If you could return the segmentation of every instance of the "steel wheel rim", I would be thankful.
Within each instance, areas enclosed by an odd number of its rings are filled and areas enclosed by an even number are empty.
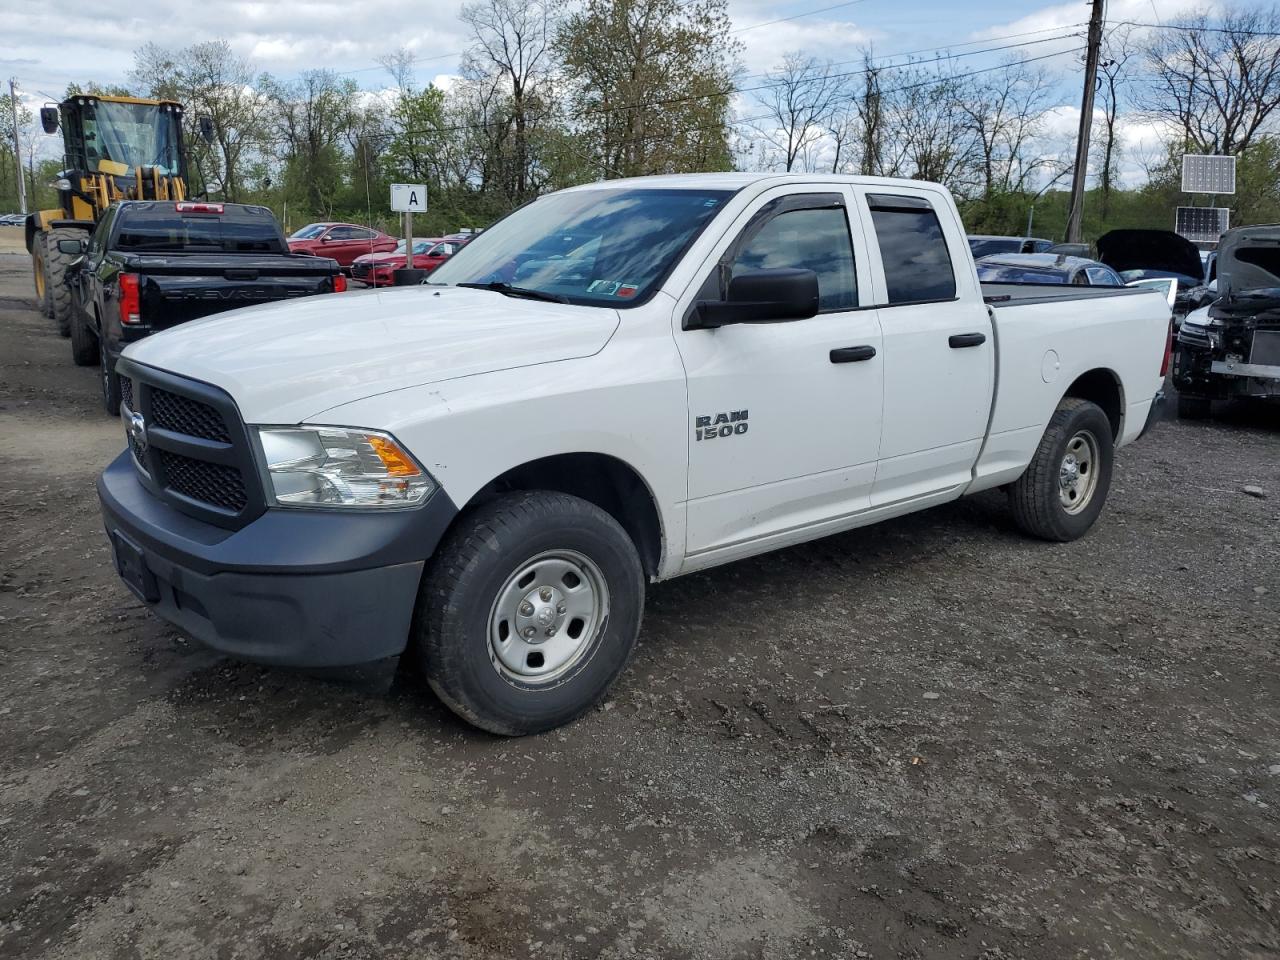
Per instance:
[[[605,577],[596,563],[577,551],[563,549],[544,552],[520,564],[498,591],[488,619],[488,647],[491,664],[500,675],[526,685],[540,686],[552,683],[576,667],[587,654],[609,612],[609,595]]]
[[[1099,445],[1096,437],[1090,430],[1080,430],[1071,437],[1067,444],[1059,472],[1059,495],[1062,506],[1068,514],[1078,514],[1087,508],[1093,497],[1098,485]]]

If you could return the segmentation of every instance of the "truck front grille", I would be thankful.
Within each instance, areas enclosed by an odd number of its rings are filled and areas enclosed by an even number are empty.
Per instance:
[[[210,405],[161,389],[154,389],[151,394],[152,420],[155,426],[203,439],[230,444],[231,439],[222,415]]]
[[[248,500],[243,477],[237,468],[195,459],[160,449],[159,455],[168,488],[192,499],[234,511],[241,511],[247,504]]]
[[[140,481],[150,492],[180,512],[219,526],[236,529],[253,520],[265,509],[266,503],[248,432],[231,397],[218,388],[124,360],[120,365],[123,401],[122,410],[130,450],[137,465]]]

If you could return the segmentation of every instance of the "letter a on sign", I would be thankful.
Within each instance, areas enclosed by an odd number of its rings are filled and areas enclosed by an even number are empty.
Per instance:
[[[423,213],[427,211],[427,192],[425,184],[391,184],[391,209],[396,212]]]

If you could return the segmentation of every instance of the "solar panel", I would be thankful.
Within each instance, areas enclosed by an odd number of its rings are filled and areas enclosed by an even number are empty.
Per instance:
[[[1229,228],[1229,209],[1214,207],[1178,207],[1176,211],[1175,224],[1175,232],[1193,242],[1217,242],[1222,234]]]
[[[1182,192],[1191,193],[1222,194],[1230,195],[1236,193],[1236,158],[1232,156],[1208,155],[1184,155],[1182,171]]]

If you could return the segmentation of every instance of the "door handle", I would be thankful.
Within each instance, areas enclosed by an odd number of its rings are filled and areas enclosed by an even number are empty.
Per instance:
[[[978,332],[973,333],[959,334],[949,336],[949,346],[954,349],[964,348],[978,346],[986,342],[986,338],[985,334]]]
[[[865,361],[875,357],[877,350],[871,345],[860,345],[831,350],[829,355],[831,363],[843,363]]]

